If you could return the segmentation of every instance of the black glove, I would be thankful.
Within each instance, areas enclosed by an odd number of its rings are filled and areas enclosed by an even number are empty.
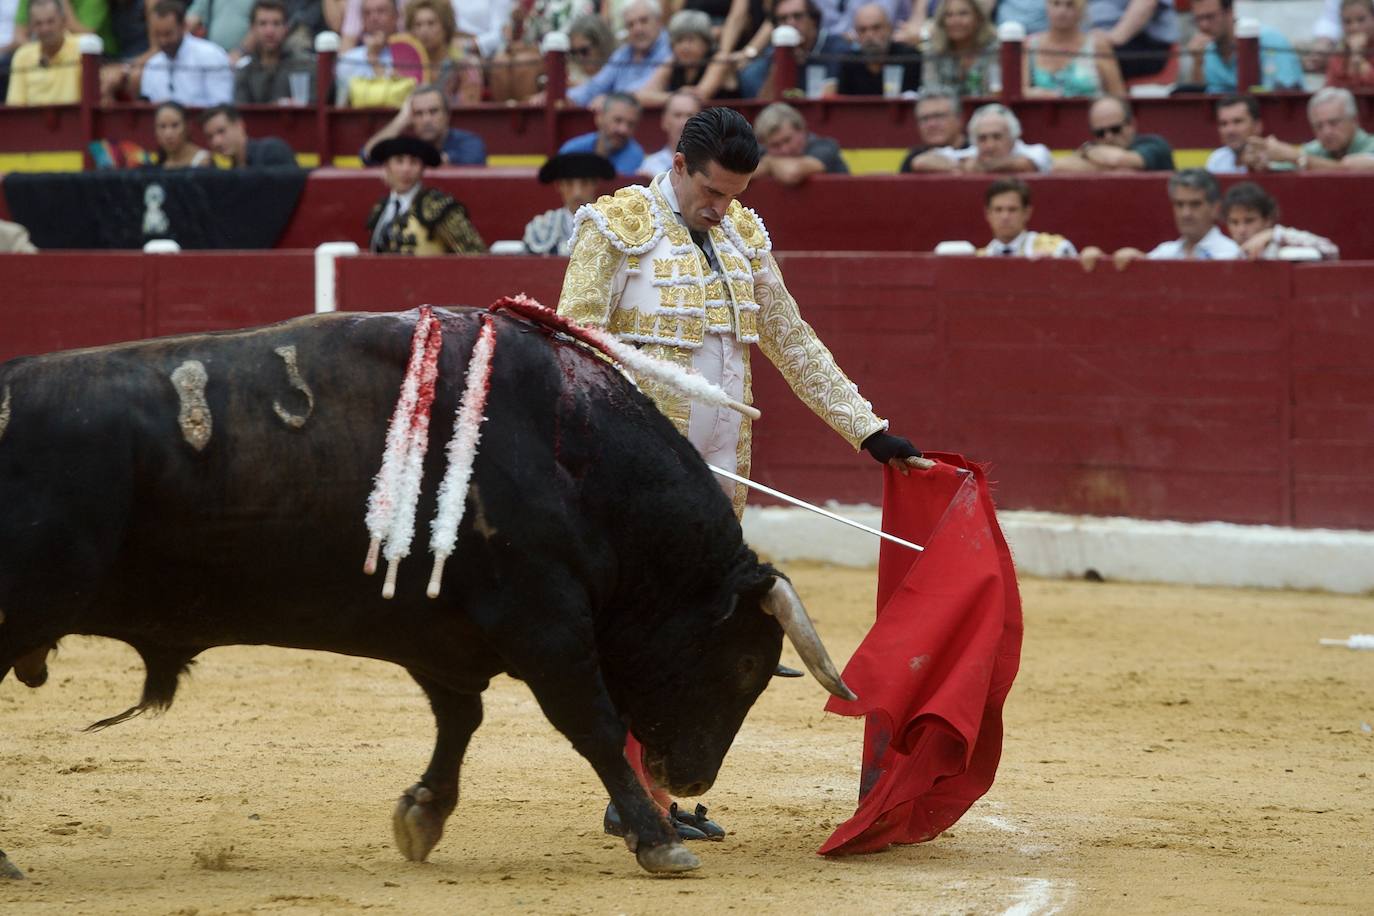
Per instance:
[[[872,434],[864,440],[861,447],[880,463],[886,464],[890,460],[896,458],[921,457],[923,453],[908,440],[902,437],[892,435],[884,431],[880,431]]]

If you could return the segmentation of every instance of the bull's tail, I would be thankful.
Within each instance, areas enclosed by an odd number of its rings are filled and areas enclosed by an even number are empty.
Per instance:
[[[135,646],[145,664],[145,680],[140,703],[114,716],[96,722],[85,728],[87,732],[98,731],[123,722],[149,711],[156,713],[166,710],[172,703],[182,674],[187,673],[194,662],[195,653],[182,650],[153,649]]]

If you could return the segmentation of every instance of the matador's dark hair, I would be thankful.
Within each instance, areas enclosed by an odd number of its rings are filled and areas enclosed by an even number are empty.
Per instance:
[[[740,113],[728,107],[711,107],[699,112],[687,121],[683,128],[676,150],[684,155],[689,174],[705,172],[710,162],[715,162],[727,171],[739,174],[752,174],[758,166],[762,153],[752,127]]]

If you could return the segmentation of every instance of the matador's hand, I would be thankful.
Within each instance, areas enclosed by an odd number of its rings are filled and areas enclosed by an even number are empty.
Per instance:
[[[877,461],[889,465],[905,474],[913,467],[920,469],[927,469],[934,466],[934,462],[924,458],[919,450],[907,439],[881,431],[871,434],[864,440],[861,447]]]

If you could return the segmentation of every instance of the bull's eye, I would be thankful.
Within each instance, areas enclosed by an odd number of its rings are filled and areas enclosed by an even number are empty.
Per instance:
[[[740,659],[738,663],[738,669],[741,682],[748,683],[752,681],[759,667],[758,659],[752,656],[745,656]]]

